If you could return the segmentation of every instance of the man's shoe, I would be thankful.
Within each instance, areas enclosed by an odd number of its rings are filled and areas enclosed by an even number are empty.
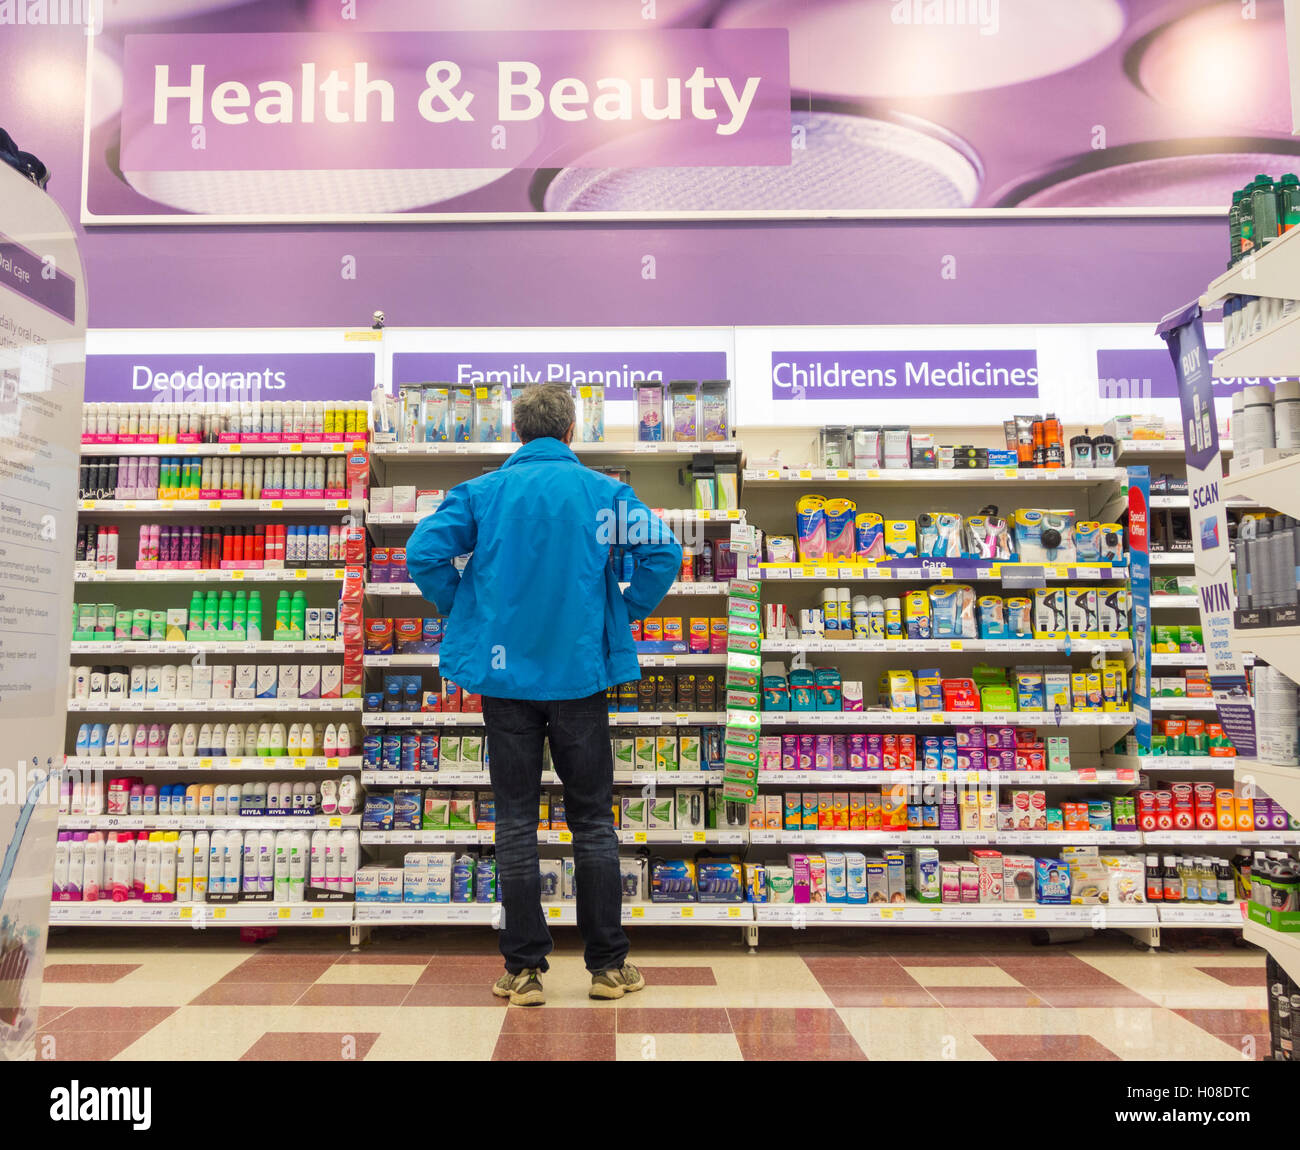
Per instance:
[[[604,971],[592,974],[589,998],[608,1000],[621,998],[626,994],[641,990],[646,985],[644,976],[633,964],[625,962],[621,968]]]
[[[512,1005],[525,1006],[541,1006],[545,1000],[539,969],[527,968],[515,975],[508,971],[494,984],[492,990],[494,995],[509,999]]]

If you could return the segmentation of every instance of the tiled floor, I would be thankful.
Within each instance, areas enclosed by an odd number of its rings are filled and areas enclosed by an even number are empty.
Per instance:
[[[491,933],[475,930],[380,931],[376,940],[355,951],[335,932],[289,931],[256,946],[222,933],[64,931],[52,935],[43,991],[38,1057],[58,1059],[247,1059],[667,1060],[778,1059],[1072,1060],[1155,1059],[1233,1061],[1264,1056],[1268,1045],[1263,953],[1234,945],[1231,935],[1166,934],[1164,950],[1143,953],[1122,936],[1102,935],[1071,945],[1035,946],[1027,935],[1008,931],[765,931],[757,953],[748,953],[735,931],[645,929],[634,936],[633,959],[644,966],[648,989],[609,1005],[590,1002],[575,932],[561,931],[545,986],[549,1005],[532,1011],[508,1007],[489,993],[502,968]]]

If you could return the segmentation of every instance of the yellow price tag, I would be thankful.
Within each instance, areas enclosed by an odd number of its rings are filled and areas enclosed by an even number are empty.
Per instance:
[[[561,831],[559,834],[559,842],[562,844],[568,844],[572,843],[572,833],[568,831]]]
[[[208,503],[208,509],[214,511],[220,511],[223,505],[221,500],[210,500]]]
[[[329,827],[332,829],[337,829],[342,827],[342,819],[338,816],[330,816]]]
[[[739,509],[728,509],[725,517],[729,520],[738,520],[740,516]]]
[[[283,510],[284,505],[283,500],[271,500],[271,510]]]
[[[230,444],[226,446],[229,454],[239,454],[242,450],[242,445],[238,444]]]
[[[314,919],[323,919],[324,917],[323,908],[317,907],[312,909],[311,916]]]
[[[806,469],[802,469],[798,471],[798,478],[802,480],[807,480],[812,478],[811,471]]]
[[[693,834],[693,842],[702,843],[706,841],[706,832],[697,830]]]
[[[634,843],[646,843],[647,839],[646,832],[642,831],[636,831],[633,838]]]
[[[883,920],[892,920],[895,915],[895,911],[890,908],[882,908],[880,912],[881,918]]]
[[[694,908],[689,906],[684,906],[680,908],[680,917],[684,919],[694,917]]]
[[[183,906],[179,908],[179,918],[183,920],[187,920],[192,918],[192,908],[188,906]]]
[[[848,469],[836,469],[834,475],[835,479],[846,480],[850,478]]]
[[[547,907],[547,917],[553,919],[558,919],[562,917],[562,908],[554,906]]]
[[[645,911],[643,906],[633,906],[631,909],[631,918],[644,918]]]
[[[290,453],[302,453],[303,449],[303,445],[300,443],[294,443],[290,445]]]
[[[963,649],[963,644],[961,640],[951,640],[949,645],[951,650],[960,651]]]
[[[1032,908],[1024,908],[1022,912],[1023,918],[1026,920],[1036,919],[1036,909]]]
[[[199,763],[200,769],[212,769],[212,758],[202,758]]]
[[[295,579],[304,580],[307,578],[308,574],[307,570],[303,569],[299,569],[294,571]]]
[[[214,919],[226,919],[226,908],[222,907],[214,908],[213,915]]]
[[[741,908],[738,906],[728,907],[728,918],[741,918]]]
[[[96,500],[84,500],[82,503],[82,510],[94,510],[96,507]]]
[[[228,573],[233,580],[243,580],[245,572],[241,570],[234,570]]]
[[[277,909],[277,918],[283,920],[288,920],[291,916],[291,908],[287,907],[283,907]]]

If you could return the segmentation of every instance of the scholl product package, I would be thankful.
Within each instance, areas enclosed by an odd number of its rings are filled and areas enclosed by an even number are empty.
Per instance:
[[[1074,533],[1075,512],[1070,510],[1019,509],[1014,516],[1017,551],[1022,562],[1069,563],[1077,560]]]
[[[824,507],[826,530],[825,556],[849,560],[855,557],[856,549],[856,504],[850,500],[837,498],[826,501]]]
[[[962,556],[961,516],[944,512],[931,512],[920,515],[916,521],[918,554],[922,557],[954,558]]]
[[[986,509],[980,515],[968,517],[965,522],[964,539],[965,553],[972,558],[1002,561],[1014,560],[1016,554],[1013,536],[1007,521],[993,514],[991,509]]]
[[[907,639],[929,639],[933,636],[929,596],[923,591],[915,590],[907,593],[903,602],[904,619]]]
[[[796,528],[799,556],[801,562],[814,562],[822,559],[826,556],[827,534],[826,501],[822,496],[808,495],[800,498],[796,504]]]
[[[916,524],[912,521],[888,521],[884,527],[885,549],[886,559],[906,558],[913,558],[917,556],[917,541]]]
[[[960,611],[962,596],[960,586],[948,584],[932,586],[928,592],[929,602],[932,619],[932,633],[934,638],[962,637],[961,628]]]
[[[1065,588],[1035,588],[1033,595],[1033,637],[1041,639],[1062,639],[1067,637],[1068,629]]]
[[[977,601],[977,613],[979,629],[979,637],[983,639],[1002,639],[1007,637],[1006,614],[1004,603],[1000,596],[980,596]]]
[[[1030,638],[1033,634],[1033,604],[1031,598],[1019,596],[1011,596],[1005,600],[1007,636],[1015,638]]]
[[[875,561],[885,558],[885,548],[882,516],[872,512],[858,512],[855,519],[857,558],[863,561]]]

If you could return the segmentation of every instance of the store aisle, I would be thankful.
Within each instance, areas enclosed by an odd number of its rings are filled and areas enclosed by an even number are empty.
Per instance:
[[[591,1003],[574,933],[561,933],[542,1009],[508,1008],[490,996],[489,985],[502,969],[491,938],[448,931],[381,939],[353,953],[340,936],[291,934],[255,948],[226,936],[180,939],[164,931],[107,939],[102,933],[70,932],[54,938],[45,975],[38,1057],[50,1059],[667,1059],[1242,1060],[1268,1050],[1263,953],[1207,938],[1174,937],[1160,953],[1141,952],[1121,937],[1101,937],[1070,946],[1037,947],[1004,931],[894,935],[811,932],[798,939],[768,931],[758,954],[748,954],[727,931],[708,938],[665,930],[638,934],[632,958],[644,966],[650,987],[613,1005]]]

